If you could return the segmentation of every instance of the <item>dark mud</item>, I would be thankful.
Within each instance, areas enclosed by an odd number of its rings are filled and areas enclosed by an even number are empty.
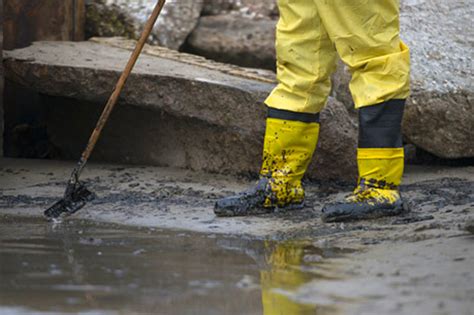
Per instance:
[[[419,183],[403,186],[401,191],[409,196],[411,194],[415,193],[419,195],[410,197],[410,206],[413,211],[418,211],[427,207],[428,206],[432,208],[431,211],[435,212],[447,206],[465,206],[467,210],[473,210],[474,204],[474,181],[451,178],[441,178],[443,179],[426,181]]]
[[[329,224],[320,224],[321,209],[324,204],[332,202],[350,193],[352,187],[345,185],[326,185],[321,192],[321,185],[307,185],[308,191],[304,210],[296,212],[281,212],[267,216],[277,216],[291,222],[311,222],[307,229],[285,233],[279,233],[279,238],[283,239],[290,238],[313,238],[327,235],[328,236],[340,233],[347,233],[353,231],[390,231],[393,225],[407,226],[413,223],[428,221],[437,222],[440,228],[455,229],[463,219],[474,215],[474,181],[456,178],[444,178],[437,180],[429,180],[401,186],[402,197],[407,204],[408,210],[395,217],[387,217],[365,221]],[[381,238],[377,233],[372,240],[366,240],[363,244],[374,244],[382,242],[387,237]]]
[[[138,204],[145,203],[159,203],[161,209],[165,209],[170,205],[183,205],[206,206],[225,195],[225,193],[215,193],[207,191],[202,191],[191,188],[184,188],[178,185],[170,184],[168,179],[167,183],[160,183],[159,179],[152,183],[140,183],[138,178],[125,173],[119,177],[118,183],[128,183],[127,187],[135,189],[128,191],[121,191],[117,193],[111,192],[114,188],[109,185],[104,185],[99,178],[91,179],[84,181],[85,187],[90,187],[93,192],[101,196],[89,202],[90,205],[103,205],[113,203],[117,203],[125,207],[134,207]],[[0,208],[30,206],[32,205],[44,207],[48,206],[61,198],[61,194],[56,197],[42,196],[31,196],[19,194],[15,195],[5,195],[0,189]],[[31,185],[30,188],[52,187],[56,186],[65,189],[67,184],[65,181],[53,181],[51,182]],[[118,176],[113,174],[109,177],[117,178]]]
[[[303,314],[316,312],[317,305],[298,302],[289,298],[296,288],[316,279],[331,279],[323,272],[329,268],[325,263],[326,259],[340,259],[353,251],[327,247],[316,247],[310,242],[284,242],[258,241],[243,237],[236,238],[180,232],[172,232],[147,228],[133,228],[109,224],[101,224],[83,220],[70,220],[57,224],[47,223],[41,219],[0,216],[0,313],[21,314],[79,313],[121,314],[130,313],[171,314],[273,314],[272,310],[300,310]],[[336,307],[325,305],[331,309]]]
[[[342,224],[322,224],[320,220],[321,210],[324,204],[339,200],[351,192],[352,186],[335,183],[326,184],[307,182],[305,186],[307,191],[305,205],[302,210],[280,211],[258,216],[263,219],[279,219],[290,224],[306,224],[305,228],[292,231],[274,231],[273,239],[311,238],[351,231],[390,230],[391,225],[406,225],[427,221],[434,221],[439,223],[441,227],[451,224],[461,217],[472,215],[474,211],[474,181],[458,178],[442,178],[435,180],[427,180],[401,186],[402,196],[407,203],[410,211],[399,216]],[[210,187],[198,189],[196,185],[187,185],[197,180],[193,178],[184,178],[180,182],[168,177],[143,180],[143,174],[148,171],[145,167],[141,173],[139,166],[132,171],[122,168],[112,168],[106,178],[93,177],[86,180],[86,185],[99,196],[88,204],[89,208],[123,212],[128,216],[159,215],[169,214],[170,208],[179,207],[184,209],[205,208],[211,213],[216,200],[236,192],[216,187],[215,182]],[[28,208],[35,207],[43,210],[59,199],[61,195],[55,197],[39,195],[33,196],[22,194],[10,194],[8,190],[0,191],[0,208]],[[56,179],[51,182],[29,185],[31,189],[48,189],[54,187],[62,190],[66,183]],[[22,176],[27,170],[2,169],[1,172]],[[148,209],[148,212],[135,210],[140,208]],[[225,222],[224,218],[215,222]],[[199,215],[192,219],[200,220]],[[243,223],[247,218],[241,218]],[[212,224],[215,220],[208,222]]]

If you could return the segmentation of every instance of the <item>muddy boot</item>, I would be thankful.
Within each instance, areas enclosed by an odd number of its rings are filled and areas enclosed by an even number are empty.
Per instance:
[[[386,190],[374,188],[366,188],[366,189],[354,192],[354,194],[350,196],[343,202],[323,206],[322,220],[325,222],[337,222],[367,219],[373,219],[386,216],[393,216],[398,215],[407,210],[398,191],[396,190]]]
[[[270,183],[268,178],[263,177],[258,181],[256,185],[241,193],[223,198],[217,201],[215,205],[214,211],[216,215],[221,217],[230,216],[238,216],[255,215],[268,213],[273,211],[273,207],[269,206],[266,206],[266,200],[272,198],[272,192]]]
[[[244,216],[271,212],[276,208],[284,210],[302,208],[304,199],[304,191],[301,180],[310,162],[315,149],[319,133],[319,114],[296,113],[270,108],[267,119],[264,143],[262,168],[260,172],[261,178],[255,187],[237,195],[221,199],[216,202],[214,211],[217,216]]]
[[[322,220],[326,222],[332,222],[369,219],[400,214],[406,209],[400,195],[398,188],[401,182],[404,166],[404,151],[402,145],[401,127],[404,105],[404,100],[394,100],[375,105],[359,109],[359,147],[357,153],[359,176],[358,186],[353,193],[343,202],[325,205],[322,210]]]
[[[268,179],[263,178],[259,180],[255,186],[239,194],[223,198],[218,200],[215,205],[214,212],[217,216],[223,217],[228,216],[240,216],[265,213],[271,211],[271,208],[264,208],[263,206],[265,202],[266,196],[270,194],[270,188],[268,184]]]

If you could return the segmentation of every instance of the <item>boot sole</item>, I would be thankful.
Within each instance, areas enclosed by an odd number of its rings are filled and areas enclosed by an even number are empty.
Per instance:
[[[344,222],[375,219],[383,217],[395,216],[399,215],[403,213],[409,212],[408,204],[404,202],[392,208],[377,208],[371,209],[366,212],[360,211],[352,211],[346,214],[340,213],[324,213],[321,217],[322,221],[326,223]]]

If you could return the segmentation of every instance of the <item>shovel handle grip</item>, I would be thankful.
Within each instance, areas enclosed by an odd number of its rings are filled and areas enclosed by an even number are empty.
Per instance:
[[[111,113],[115,106],[127,80],[135,65],[158,18],[165,4],[166,0],[159,0],[146,24],[139,40],[125,68],[116,84],[115,88],[108,101],[90,137],[86,148],[82,154],[75,177],[77,179],[93,151],[105,125],[108,120]]]

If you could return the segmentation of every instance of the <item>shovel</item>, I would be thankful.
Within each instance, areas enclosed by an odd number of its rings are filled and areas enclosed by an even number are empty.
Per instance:
[[[129,60],[116,85],[114,90],[107,103],[90,137],[86,148],[82,154],[77,166],[73,170],[66,189],[63,198],[43,212],[47,218],[59,218],[62,214],[70,215],[81,209],[89,201],[94,200],[95,194],[88,190],[83,183],[80,182],[79,178],[91,154],[112,111],[116,104],[126,82],[137,61],[150,34],[166,1],[167,0],[159,0],[145,26],[141,36]]]

